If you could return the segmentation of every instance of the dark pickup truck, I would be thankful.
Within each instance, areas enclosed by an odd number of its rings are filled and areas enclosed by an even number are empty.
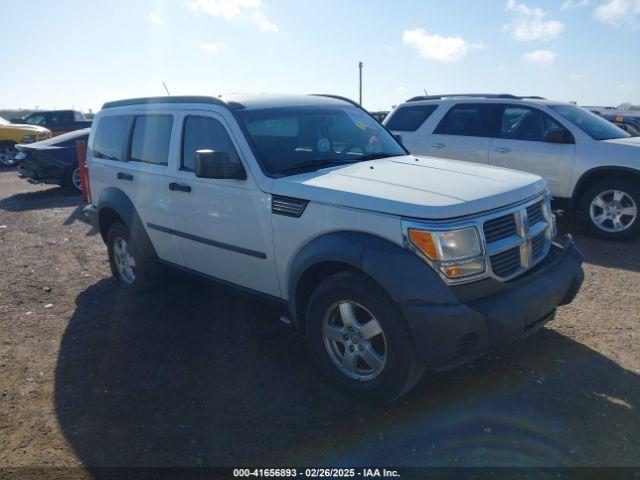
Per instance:
[[[38,111],[30,114],[23,118],[10,119],[12,123],[28,124],[41,126],[51,130],[52,136],[56,136],[65,133],[89,127],[91,126],[91,120],[88,120],[82,112],[71,110],[52,110],[48,111]]]

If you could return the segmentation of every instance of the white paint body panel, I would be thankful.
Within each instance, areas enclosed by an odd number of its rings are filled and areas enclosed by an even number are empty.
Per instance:
[[[611,167],[632,169],[640,172],[640,138],[636,137],[602,141],[594,139],[551,109],[548,105],[562,103],[553,101],[529,99],[517,100],[507,99],[459,98],[411,102],[412,105],[425,104],[438,105],[437,109],[415,132],[395,131],[393,133],[400,136],[406,148],[413,153],[421,155],[436,155],[459,160],[486,163],[484,153],[478,150],[478,146],[486,146],[486,157],[490,164],[539,175],[547,181],[551,195],[560,198],[569,198],[573,195],[580,178],[591,170]],[[477,142],[475,137],[432,134],[439,122],[453,106],[461,103],[490,103],[495,104],[522,105],[543,111],[572,133],[575,140],[575,145],[558,144],[535,141],[529,141],[492,138],[481,144]],[[511,152],[504,154],[492,151],[497,147],[510,147]],[[435,153],[432,144],[441,142],[447,146]],[[385,120],[385,124],[390,120],[393,110]],[[396,106],[399,108],[407,103]]]

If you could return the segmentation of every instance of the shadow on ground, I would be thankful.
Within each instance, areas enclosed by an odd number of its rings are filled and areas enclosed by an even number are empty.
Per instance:
[[[362,404],[333,390],[310,364],[304,341],[277,321],[279,312],[206,283],[181,277],[159,291],[133,295],[105,278],[77,296],[76,308],[62,340],[56,372],[55,407],[62,430],[84,466],[321,465],[580,465],[634,465],[640,457],[640,382],[638,376],[594,351],[550,330],[543,330],[507,353],[493,355],[453,371],[425,378],[408,397],[384,408]]]
[[[563,214],[558,220],[558,229],[560,234],[571,234],[580,250],[584,253],[586,262],[614,269],[624,269],[638,272],[640,269],[640,238],[624,241],[613,241],[600,239],[592,235],[576,214]]]

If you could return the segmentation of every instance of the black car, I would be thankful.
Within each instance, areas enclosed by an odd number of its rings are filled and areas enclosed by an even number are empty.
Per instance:
[[[90,131],[89,127],[79,130],[28,145],[22,144],[15,146],[18,151],[15,158],[18,164],[18,175],[31,183],[36,184],[44,183],[61,185],[79,192],[81,191],[81,179],[78,164],[76,145],[77,141],[87,141]]]

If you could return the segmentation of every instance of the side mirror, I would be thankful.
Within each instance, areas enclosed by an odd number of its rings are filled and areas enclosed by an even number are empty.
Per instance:
[[[228,153],[226,152],[210,150],[196,150],[195,169],[195,173],[197,177],[202,178],[225,179],[231,179],[244,180],[247,178],[246,173],[241,163],[232,161]]]
[[[553,129],[555,130],[550,130],[545,134],[544,139],[545,142],[556,143],[574,143],[571,134],[567,131],[563,129]]]

